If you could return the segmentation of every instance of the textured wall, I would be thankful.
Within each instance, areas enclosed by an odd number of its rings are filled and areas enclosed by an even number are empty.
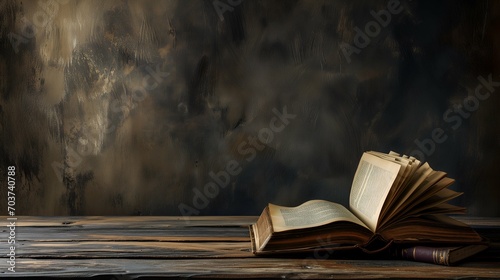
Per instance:
[[[493,1],[236,1],[217,0],[155,1],[0,1],[0,80],[1,186],[6,186],[6,166],[17,167],[17,215],[89,215],[122,214],[163,215],[258,214],[268,201],[293,206],[309,199],[322,198],[347,204],[351,180],[362,152],[366,150],[396,151],[417,156],[457,180],[453,188],[465,192],[455,203],[468,207],[470,215],[500,215],[497,162],[500,154],[500,95],[499,4]],[[0,208],[5,209],[6,191],[0,191]]]

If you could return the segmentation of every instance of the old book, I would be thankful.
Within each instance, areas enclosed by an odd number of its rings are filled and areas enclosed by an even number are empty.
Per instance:
[[[308,251],[322,249],[345,249],[358,247],[364,250],[373,250],[380,249],[392,243],[471,244],[481,243],[482,239],[475,231],[465,224],[450,218],[446,214],[465,214],[465,208],[451,205],[446,202],[462,194],[447,188],[455,181],[446,176],[444,172],[432,170],[428,163],[423,163],[412,157],[404,156],[391,152],[387,154],[371,151],[363,154],[357,168],[352,184],[349,201],[349,209],[339,204],[323,200],[312,200],[295,207],[287,207],[270,204],[266,207],[255,224],[250,226],[253,253],[261,254]]]
[[[486,245],[466,245],[468,246],[448,247],[415,246],[404,248],[396,248],[393,256],[400,258],[420,262],[432,263],[442,265],[454,265],[461,261],[478,253],[484,250],[489,247]]]

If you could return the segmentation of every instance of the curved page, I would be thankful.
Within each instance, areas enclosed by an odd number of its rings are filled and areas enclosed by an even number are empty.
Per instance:
[[[274,232],[278,232],[295,229],[307,228],[319,226],[338,221],[349,221],[360,225],[366,228],[366,225],[346,208],[339,204],[323,200],[312,200],[295,207],[285,207],[272,204],[269,204],[269,210],[273,225]]]
[[[376,232],[377,222],[383,206],[389,192],[394,183],[400,169],[401,165],[378,157],[367,153],[364,153],[361,159],[354,177],[350,195],[350,207],[354,214],[358,217],[374,232]]]

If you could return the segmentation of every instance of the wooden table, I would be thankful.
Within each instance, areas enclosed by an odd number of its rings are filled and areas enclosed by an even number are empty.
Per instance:
[[[0,277],[58,277],[104,279],[149,279],[168,278],[172,279],[197,278],[212,279],[216,278],[289,279],[341,279],[418,278],[487,278],[496,279],[500,278],[500,259],[496,254],[476,257],[456,267],[451,267],[397,260],[353,259],[334,258],[326,259],[310,257],[295,258],[289,257],[255,257],[250,251],[248,225],[256,220],[256,217],[191,217],[188,223],[181,217],[150,217],[142,216],[120,217],[30,217],[22,216],[17,218],[15,232],[16,248],[15,273],[8,271],[8,260],[9,246],[7,242],[10,231],[9,227],[3,227],[1,243]],[[482,219],[467,219],[471,225],[485,223]],[[494,223],[499,224],[500,219],[493,219]]]

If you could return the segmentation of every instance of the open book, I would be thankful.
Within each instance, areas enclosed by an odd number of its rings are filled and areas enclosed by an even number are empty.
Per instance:
[[[446,214],[465,214],[465,208],[451,205],[446,202],[462,194],[447,188],[455,181],[445,176],[444,172],[432,170],[428,163],[422,163],[413,157],[403,156],[392,152],[388,154],[370,151],[363,154],[353,179],[349,202],[350,209],[336,203],[322,200],[312,200],[295,207],[286,207],[270,204],[266,207],[256,223],[250,226],[253,252],[258,254],[316,250],[320,248],[330,249],[335,248],[339,249],[359,247],[370,251],[374,243],[388,245],[393,242],[399,243],[438,244],[473,244],[482,242],[481,237],[470,227],[445,215]]]

